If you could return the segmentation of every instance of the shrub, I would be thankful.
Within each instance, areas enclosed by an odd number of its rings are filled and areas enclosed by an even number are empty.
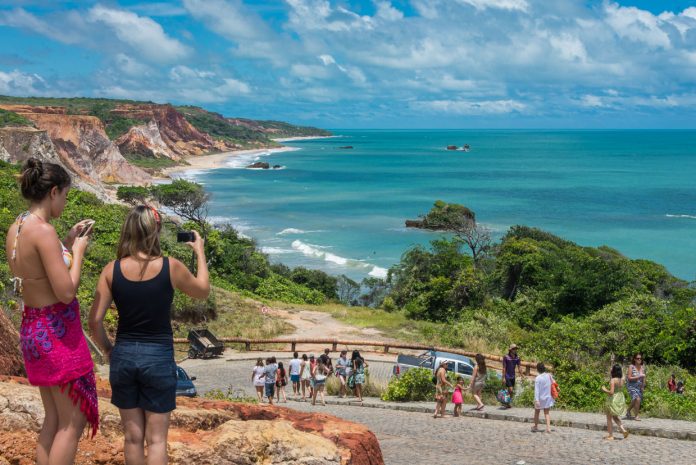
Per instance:
[[[432,370],[425,368],[411,368],[399,376],[392,377],[386,389],[380,398],[385,401],[397,401],[401,402],[414,401],[427,401],[434,400],[435,386],[432,381],[433,375]]]
[[[299,304],[308,304],[319,305],[324,303],[326,299],[322,293],[297,284],[279,275],[273,274],[271,276],[263,280],[256,289],[256,294],[267,299]]]

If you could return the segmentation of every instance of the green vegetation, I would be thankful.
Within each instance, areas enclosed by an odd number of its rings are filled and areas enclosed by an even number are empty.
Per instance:
[[[333,134],[329,131],[313,127],[299,126],[293,125],[285,122],[269,120],[253,120],[239,119],[243,123],[259,125],[269,134],[269,137],[277,138],[300,137],[325,136],[330,136]]]
[[[156,158],[143,156],[132,154],[124,154],[124,156],[131,164],[139,167],[151,172],[157,172],[170,167],[176,166],[180,163],[167,157]]]
[[[245,390],[241,388],[235,389],[231,384],[225,393],[220,389],[213,389],[205,393],[204,397],[207,399],[228,401],[228,402],[251,403],[258,403],[258,399],[256,397],[248,396]]]
[[[0,127],[34,127],[33,122],[26,118],[16,113],[6,110],[0,109]]]
[[[222,140],[243,146],[267,146],[274,144],[263,132],[247,127],[234,124],[226,119],[221,114],[209,112],[198,107],[188,106],[181,106],[176,109],[182,113],[188,122],[200,131],[208,133],[215,139]]]

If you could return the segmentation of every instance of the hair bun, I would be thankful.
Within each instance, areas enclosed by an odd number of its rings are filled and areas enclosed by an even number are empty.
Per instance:
[[[32,174],[40,176],[43,174],[44,169],[42,161],[33,157],[26,160],[24,168],[25,171],[28,170],[32,172]]]

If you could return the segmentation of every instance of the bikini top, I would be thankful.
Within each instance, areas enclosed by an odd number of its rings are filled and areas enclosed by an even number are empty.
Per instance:
[[[12,260],[16,262],[18,241],[20,234],[26,220],[31,214],[31,212],[27,211],[18,216],[16,220],[18,227],[14,240],[12,250]],[[23,294],[23,280],[37,280],[46,279],[46,277],[36,278],[24,278],[16,276],[12,278],[15,293],[19,295]],[[62,242],[61,243],[63,260],[67,268],[71,268],[73,256],[72,255]]]

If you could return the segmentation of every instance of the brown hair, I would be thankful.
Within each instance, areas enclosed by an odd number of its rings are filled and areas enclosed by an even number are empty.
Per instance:
[[[479,353],[475,355],[475,359],[478,367],[478,372],[481,374],[486,374],[487,372],[486,362],[485,357],[481,354]]]
[[[22,173],[20,179],[20,187],[22,195],[25,199],[32,201],[41,201],[47,196],[54,187],[56,187],[61,190],[71,185],[71,178],[67,171],[61,166],[54,163],[45,162],[33,157],[26,160],[22,168]]]
[[[144,261],[140,276],[143,277],[148,264],[151,258],[157,258],[161,256],[161,250],[159,234],[161,228],[161,224],[159,220],[159,215],[153,208],[142,205],[133,208],[127,216],[123,225],[117,251],[117,259],[131,257],[139,261],[143,261],[138,256],[139,253],[145,254],[149,258]]]

